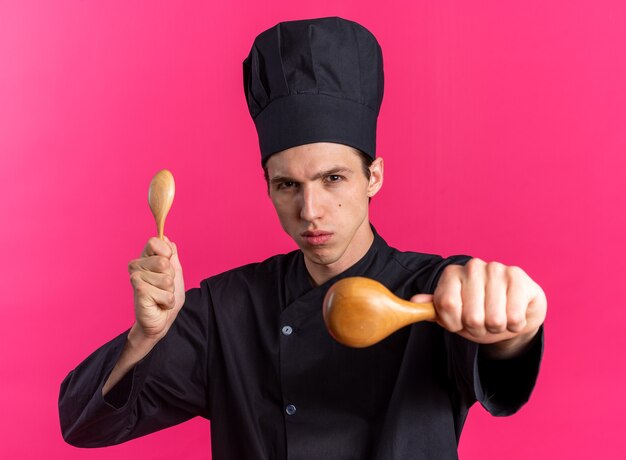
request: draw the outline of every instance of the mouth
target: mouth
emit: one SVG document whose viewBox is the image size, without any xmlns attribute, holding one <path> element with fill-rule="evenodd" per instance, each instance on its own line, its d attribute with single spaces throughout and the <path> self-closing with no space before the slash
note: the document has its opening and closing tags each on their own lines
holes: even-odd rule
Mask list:
<svg viewBox="0 0 626 460">
<path fill-rule="evenodd" d="M 306 231 L 300 234 L 304 241 L 308 244 L 312 246 L 317 246 L 325 244 L 332 238 L 333 234 L 332 232 L 320 231 Z"/>
</svg>

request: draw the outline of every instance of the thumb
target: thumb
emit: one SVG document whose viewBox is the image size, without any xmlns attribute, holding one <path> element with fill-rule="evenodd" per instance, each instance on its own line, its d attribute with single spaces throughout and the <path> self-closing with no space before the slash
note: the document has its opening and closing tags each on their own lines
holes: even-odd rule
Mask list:
<svg viewBox="0 0 626 460">
<path fill-rule="evenodd" d="M 178 257 L 178 253 L 176 244 L 170 241 L 168 237 L 164 235 L 164 239 L 169 245 L 171 249 L 172 253 L 170 257 L 170 260 L 176 272 L 182 271 L 182 268 Z"/>
<path fill-rule="evenodd" d="M 171 241 L 165 234 L 163 240 L 167 243 L 170 248 L 172 253 L 170 256 L 171 257 L 175 255 L 177 255 L 177 248 L 175 243 L 171 242 Z"/>
<path fill-rule="evenodd" d="M 419 294 L 412 296 L 410 299 L 411 302 L 418 303 L 432 303 L 433 299 L 433 295 L 429 294 Z"/>
<path fill-rule="evenodd" d="M 419 303 L 419 304 L 428 303 L 433 303 L 433 295 L 431 294 L 416 294 L 410 298 L 410 302 Z M 428 321 L 437 321 L 436 316 L 435 319 Z"/>
<path fill-rule="evenodd" d="M 174 279 L 174 292 L 176 297 L 176 301 L 175 308 L 177 309 L 181 307 L 184 302 L 185 298 L 185 291 L 183 273 L 182 267 L 178 257 L 178 253 L 176 244 L 172 242 L 164 235 L 164 238 L 170 246 L 172 250 L 172 254 L 170 257 L 170 262 L 175 274 Z"/>
</svg>

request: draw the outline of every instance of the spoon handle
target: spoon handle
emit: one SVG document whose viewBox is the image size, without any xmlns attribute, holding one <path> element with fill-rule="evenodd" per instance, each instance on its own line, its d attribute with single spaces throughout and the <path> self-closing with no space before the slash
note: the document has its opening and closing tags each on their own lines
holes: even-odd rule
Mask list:
<svg viewBox="0 0 626 460">
<path fill-rule="evenodd" d="M 157 229 L 158 237 L 160 240 L 164 240 L 164 218 L 157 222 Z"/>
</svg>

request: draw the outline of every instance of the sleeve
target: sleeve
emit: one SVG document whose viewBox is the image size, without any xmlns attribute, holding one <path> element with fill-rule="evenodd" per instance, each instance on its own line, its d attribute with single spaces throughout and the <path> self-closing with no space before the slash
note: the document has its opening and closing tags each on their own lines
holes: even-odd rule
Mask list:
<svg viewBox="0 0 626 460">
<path fill-rule="evenodd" d="M 187 291 L 184 305 L 166 336 L 103 398 L 102 388 L 124 347 L 128 331 L 99 348 L 68 374 L 61 385 L 59 399 L 59 413 L 62 434 L 67 443 L 80 447 L 99 447 L 116 444 L 180 423 L 198 415 L 210 418 L 208 406 L 208 371 L 207 367 L 210 330 L 210 298 L 207 285 L 204 281 L 200 287 Z"/>
<path fill-rule="evenodd" d="M 543 352 L 543 325 L 524 352 L 516 357 L 508 359 L 490 359 L 481 353 L 479 345 L 460 336 L 446 331 L 445 338 L 448 357 L 448 375 L 455 384 L 465 406 L 469 407 L 477 400 L 491 414 L 495 416 L 507 416 L 516 413 L 530 398 L 538 376 Z"/>
<path fill-rule="evenodd" d="M 511 359 L 491 359 L 480 352 L 480 346 L 456 334 L 444 330 L 444 336 L 447 358 L 447 376 L 456 388 L 460 399 L 457 404 L 468 408 L 477 400 L 491 414 L 497 416 L 505 416 L 514 414 L 529 400 L 538 376 L 543 353 L 544 334 L 542 325 L 537 334 L 523 353 Z M 453 256 L 441 261 L 433 271 L 430 281 L 429 293 L 434 291 L 444 268 L 450 264 L 464 265 L 470 258 L 469 256 Z"/>
<path fill-rule="evenodd" d="M 537 333 L 523 353 L 511 359 L 489 359 L 479 351 L 474 363 L 474 386 L 476 398 L 490 414 L 497 416 L 506 416 L 517 412 L 529 399 L 535 386 L 538 375 L 543 354 L 544 340 L 544 326 L 542 325 Z"/>
</svg>

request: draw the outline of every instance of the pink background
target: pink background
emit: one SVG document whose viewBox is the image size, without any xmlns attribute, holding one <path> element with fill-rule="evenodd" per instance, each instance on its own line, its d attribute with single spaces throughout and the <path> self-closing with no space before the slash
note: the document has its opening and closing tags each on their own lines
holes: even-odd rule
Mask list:
<svg viewBox="0 0 626 460">
<path fill-rule="evenodd" d="M 84 451 L 64 444 L 58 427 L 57 396 L 62 377 L 91 351 L 132 324 L 132 294 L 126 268 L 155 230 L 146 200 L 149 179 L 159 168 L 171 168 L 177 180 L 177 196 L 166 226 L 168 236 L 178 243 L 188 288 L 226 269 L 293 249 L 293 243 L 282 233 L 264 188 L 255 130 L 245 107 L 240 67 L 256 34 L 282 20 L 337 15 L 361 22 L 377 36 L 384 50 L 387 86 L 379 123 L 379 152 L 386 160 L 386 183 L 372 204 L 372 220 L 387 242 L 399 248 L 444 254 L 464 253 L 521 266 L 545 288 L 549 299 L 546 357 L 532 401 L 514 418 L 495 419 L 478 406 L 471 411 L 459 448 L 462 459 L 618 459 L 624 428 L 626 359 L 624 276 L 626 112 L 626 4 L 622 1 L 369 1 L 267 2 L 245 0 L 221 2 L 179 1 L 8 1 L 0 3 L 0 282 L 2 294 L 0 328 L 0 458 L 115 459 L 147 455 L 152 459 L 209 458 L 209 422 L 198 419 L 117 447 Z"/>
</svg>

